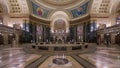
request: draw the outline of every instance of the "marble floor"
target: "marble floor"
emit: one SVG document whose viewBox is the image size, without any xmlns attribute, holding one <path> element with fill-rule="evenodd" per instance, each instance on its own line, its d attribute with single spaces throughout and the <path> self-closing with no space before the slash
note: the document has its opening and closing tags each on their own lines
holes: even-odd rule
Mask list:
<svg viewBox="0 0 120 68">
<path fill-rule="evenodd" d="M 64 65 L 57 65 L 52 63 L 52 61 L 55 57 L 54 56 L 50 56 L 49 58 L 45 60 L 45 62 L 41 64 L 38 68 L 83 68 L 83 66 L 77 62 L 76 63 L 76 59 L 75 61 L 72 57 L 69 56 L 66 56 L 66 57 L 69 61 L 69 63 Z"/>
<path fill-rule="evenodd" d="M 97 47 L 97 51 L 95 53 L 91 54 L 83 54 L 78 56 L 80 57 L 85 60 L 86 60 L 94 65 L 98 68 L 120 68 L 120 49 L 115 48 L 101 47 Z"/>
<path fill-rule="evenodd" d="M 73 55 L 66 56 L 66 57 L 69 61 L 71 65 L 70 67 L 64 66 L 54 66 L 53 62 L 52 64 L 52 58 L 53 60 L 54 56 L 48 55 L 47 56 L 43 55 L 29 54 L 25 52 L 24 51 L 22 47 L 18 48 L 3 48 L 5 49 L 0 48 L 0 68 L 120 68 L 120 47 L 111 47 L 97 46 L 97 47 L 94 53 L 81 54 Z M 47 58 L 44 58 L 45 57 Z M 26 67 L 27 66 L 29 67 Z"/>
<path fill-rule="evenodd" d="M 36 58 L 40 57 L 40 55 L 36 55 L 30 54 L 25 53 L 22 48 L 6 48 L 1 50 L 0 51 L 0 68 L 24 68 L 24 67 L 26 63 L 27 62 L 31 61 Z"/>
</svg>

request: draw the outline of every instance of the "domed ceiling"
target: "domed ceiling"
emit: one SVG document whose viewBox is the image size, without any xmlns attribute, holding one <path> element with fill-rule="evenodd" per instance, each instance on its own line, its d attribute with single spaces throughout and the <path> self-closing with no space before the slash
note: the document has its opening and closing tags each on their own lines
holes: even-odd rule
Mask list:
<svg viewBox="0 0 120 68">
<path fill-rule="evenodd" d="M 63 7 L 61 8 L 65 7 L 64 8 L 73 6 L 78 4 L 82 2 L 82 1 L 86 1 L 84 0 L 34 0 L 37 2 L 41 4 L 43 4 L 53 8 L 60 8 Z"/>
<path fill-rule="evenodd" d="M 49 19 L 51 18 L 49 17 L 53 16 L 51 15 L 58 11 L 62 11 L 66 13 L 70 18 L 71 19 L 77 18 L 82 16 L 86 14 L 87 14 L 88 9 L 90 0 L 33 0 L 35 1 L 31 0 L 32 9 L 32 13 L 37 16 L 42 18 Z"/>
<path fill-rule="evenodd" d="M 71 4 L 80 0 L 41 0 L 44 2 L 52 5 L 63 6 Z"/>
<path fill-rule="evenodd" d="M 56 30 L 61 29 L 63 29 L 64 30 L 66 26 L 65 23 L 66 22 L 60 19 L 59 19 L 57 20 L 56 20 L 54 25 Z"/>
</svg>

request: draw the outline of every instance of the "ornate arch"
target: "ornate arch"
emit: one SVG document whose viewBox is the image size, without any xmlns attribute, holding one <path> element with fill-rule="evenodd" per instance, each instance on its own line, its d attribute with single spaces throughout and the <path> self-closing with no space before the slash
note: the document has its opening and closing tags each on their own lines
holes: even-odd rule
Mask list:
<svg viewBox="0 0 120 68">
<path fill-rule="evenodd" d="M 55 23 L 57 20 L 61 20 L 65 22 L 66 30 L 67 33 L 69 29 L 69 21 L 68 23 L 69 18 L 67 14 L 65 12 L 61 11 L 58 11 L 56 12 L 52 15 L 50 19 L 51 21 L 51 32 L 54 33 L 54 29 Z"/>
</svg>

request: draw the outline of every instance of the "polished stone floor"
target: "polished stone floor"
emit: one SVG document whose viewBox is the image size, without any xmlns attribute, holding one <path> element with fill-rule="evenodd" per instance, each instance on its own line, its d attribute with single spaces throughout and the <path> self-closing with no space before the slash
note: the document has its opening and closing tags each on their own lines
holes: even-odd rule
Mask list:
<svg viewBox="0 0 120 68">
<path fill-rule="evenodd" d="M 22 48 L 8 48 L 0 50 L 0 68 L 24 68 L 25 63 L 33 59 L 34 58 L 40 57 L 40 55 L 38 55 L 28 54 L 23 51 Z"/>
<path fill-rule="evenodd" d="M 29 54 L 25 52 L 24 51 L 22 47 L 18 48 L 0 48 L 0 68 L 120 68 L 120 49 L 119 45 L 118 47 L 111 47 L 101 46 L 97 46 L 97 47 L 94 53 L 81 54 L 75 55 L 70 55 L 65 57 L 69 60 L 70 64 L 67 64 L 71 66 L 67 66 L 63 65 L 64 66 L 55 65 L 52 63 L 52 59 L 56 57 L 55 56 L 47 55 L 43 55 Z"/>
<path fill-rule="evenodd" d="M 102 47 L 98 47 L 96 52 L 92 54 L 83 54 L 78 56 L 86 60 L 94 65 L 98 68 L 120 68 L 120 49 L 114 48 Z"/>
<path fill-rule="evenodd" d="M 66 57 L 69 61 L 70 62 L 64 65 L 57 65 L 52 63 L 52 61 L 54 58 L 54 56 L 50 56 L 49 58 L 45 60 L 45 62 L 41 64 L 38 68 L 83 68 L 83 66 L 77 62 L 76 63 L 76 59 L 75 61 L 72 57 L 69 56 L 66 56 Z"/>
</svg>

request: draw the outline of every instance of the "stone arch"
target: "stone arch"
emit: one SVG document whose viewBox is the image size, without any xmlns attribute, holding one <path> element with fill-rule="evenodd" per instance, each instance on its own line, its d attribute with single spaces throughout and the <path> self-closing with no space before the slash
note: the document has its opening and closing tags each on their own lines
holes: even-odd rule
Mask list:
<svg viewBox="0 0 120 68">
<path fill-rule="evenodd" d="M 120 1 L 120 0 L 112 0 L 111 2 L 110 11 L 109 9 L 110 17 L 110 21 L 111 25 L 115 25 L 116 23 L 117 12 L 118 6 L 120 7 L 119 5 Z"/>
<path fill-rule="evenodd" d="M 68 20 L 69 22 L 69 17 L 65 12 L 61 11 L 58 11 L 56 12 L 52 15 L 50 19 L 51 21 L 51 32 L 54 33 L 54 30 L 55 22 L 59 20 L 66 22 L 65 23 L 66 30 L 65 30 L 67 34 L 69 31 L 69 24 Z"/>
</svg>

